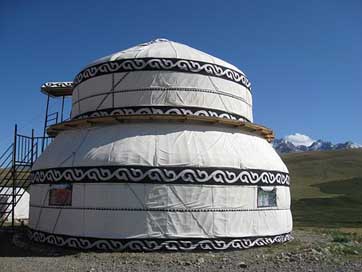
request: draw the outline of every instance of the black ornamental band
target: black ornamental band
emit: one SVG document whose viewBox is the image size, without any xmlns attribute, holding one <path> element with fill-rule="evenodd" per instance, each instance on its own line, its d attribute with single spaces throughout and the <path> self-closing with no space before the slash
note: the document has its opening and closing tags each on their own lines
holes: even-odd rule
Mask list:
<svg viewBox="0 0 362 272">
<path fill-rule="evenodd" d="M 28 235 L 29 239 L 35 242 L 52 244 L 58 246 L 76 248 L 84 250 L 118 251 L 141 251 L 145 252 L 160 251 L 190 251 L 194 250 L 198 251 L 205 250 L 240 250 L 255 247 L 268 246 L 273 244 L 284 243 L 294 239 L 290 233 L 285 233 L 277 235 L 253 237 L 230 237 L 208 238 L 170 238 L 166 239 L 160 238 L 119 239 L 101 238 L 83 237 L 54 234 L 35 230 L 28 228 Z"/>
<path fill-rule="evenodd" d="M 162 167 L 121 165 L 115 166 L 72 167 L 66 168 L 59 168 L 43 169 L 32 171 L 32 184 L 39 184 L 64 183 L 100 183 L 104 182 L 125 183 L 142 183 L 165 184 L 197 184 L 220 185 L 248 185 L 271 186 L 290 186 L 289 174 L 284 172 L 267 170 L 205 167 Z"/>
<path fill-rule="evenodd" d="M 83 113 L 72 118 L 73 119 L 82 119 L 100 117 L 117 116 L 140 115 L 180 115 L 184 116 L 187 115 L 207 117 L 211 117 L 227 119 L 232 120 L 237 120 L 245 122 L 250 122 L 250 120 L 240 115 L 219 110 L 213 109 L 209 109 L 198 107 L 188 107 L 154 106 L 136 106 L 132 107 L 123 107 L 100 109 L 95 111 L 91 111 Z"/>
<path fill-rule="evenodd" d="M 204 75 L 221 78 L 234 82 L 243 86 L 250 90 L 251 90 L 251 84 L 245 75 L 242 73 L 233 69 L 212 63 L 191 60 L 172 58 L 135 58 L 131 59 L 125 59 L 110 61 L 90 66 L 81 71 L 74 79 L 74 86 L 75 86 L 91 78 L 112 73 L 140 71 L 169 71 L 191 73 Z"/>
</svg>

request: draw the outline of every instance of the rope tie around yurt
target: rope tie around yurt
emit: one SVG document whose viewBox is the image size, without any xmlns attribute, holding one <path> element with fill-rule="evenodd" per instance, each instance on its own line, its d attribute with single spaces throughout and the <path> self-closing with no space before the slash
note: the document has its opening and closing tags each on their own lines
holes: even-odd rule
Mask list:
<svg viewBox="0 0 362 272">
<path fill-rule="evenodd" d="M 105 93 L 104 97 L 100 102 L 96 108 L 96 110 L 99 110 L 100 108 L 109 96 L 112 94 L 112 105 L 114 105 L 114 89 L 128 76 L 130 72 L 128 72 L 120 78 L 116 84 L 113 84 L 114 82 L 113 83 L 114 78 L 114 74 L 111 75 L 113 75 L 112 79 L 112 86 L 111 90 Z"/>
</svg>

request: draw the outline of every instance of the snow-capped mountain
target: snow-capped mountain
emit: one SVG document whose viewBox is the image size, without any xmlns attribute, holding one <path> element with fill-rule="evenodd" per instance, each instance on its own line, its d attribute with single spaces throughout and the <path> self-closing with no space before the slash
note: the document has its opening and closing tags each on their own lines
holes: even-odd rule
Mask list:
<svg viewBox="0 0 362 272">
<path fill-rule="evenodd" d="M 358 148 L 362 148 L 362 145 L 356 144 L 350 141 L 344 143 L 340 143 L 334 144 L 332 142 L 320 140 L 312 140 L 309 136 L 297 133 L 296 134 L 287 136 L 281 139 L 275 139 L 273 142 L 273 146 L 279 154 L 280 153 L 303 152 L 307 151 L 332 150 L 351 149 Z"/>
</svg>

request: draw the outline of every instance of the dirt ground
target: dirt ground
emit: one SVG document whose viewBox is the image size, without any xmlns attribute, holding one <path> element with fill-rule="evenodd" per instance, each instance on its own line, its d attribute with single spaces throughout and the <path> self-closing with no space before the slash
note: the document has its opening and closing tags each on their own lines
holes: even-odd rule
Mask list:
<svg viewBox="0 0 362 272">
<path fill-rule="evenodd" d="M 6 231 L 0 232 L 0 271 L 12 272 L 33 271 L 45 272 L 76 271 L 175 271 L 181 270 L 186 271 L 294 271 L 362 271 L 362 241 L 354 236 L 307 229 L 300 229 L 293 232 L 294 240 L 286 244 L 240 251 L 217 252 L 155 253 L 109 253 L 78 251 L 29 242 L 23 232 L 19 230 L 13 233 Z"/>
</svg>

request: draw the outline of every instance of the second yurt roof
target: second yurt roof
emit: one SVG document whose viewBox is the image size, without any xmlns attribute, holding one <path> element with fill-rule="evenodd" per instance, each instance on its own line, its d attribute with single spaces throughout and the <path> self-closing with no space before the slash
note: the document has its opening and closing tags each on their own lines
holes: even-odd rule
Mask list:
<svg viewBox="0 0 362 272">
<path fill-rule="evenodd" d="M 205 111 L 212 110 L 206 115 L 223 117 L 230 115 L 232 119 L 238 119 L 252 121 L 252 96 L 250 90 L 250 83 L 243 72 L 234 66 L 217 58 L 186 45 L 163 39 L 156 39 L 99 59 L 89 65 L 77 74 L 73 82 L 73 97 L 72 118 L 82 118 L 95 115 L 100 116 L 108 115 L 115 111 L 120 112 L 157 112 L 166 113 L 171 112 L 189 112 L 193 115 L 204 115 Z"/>
</svg>

